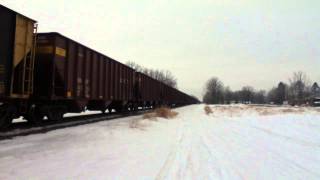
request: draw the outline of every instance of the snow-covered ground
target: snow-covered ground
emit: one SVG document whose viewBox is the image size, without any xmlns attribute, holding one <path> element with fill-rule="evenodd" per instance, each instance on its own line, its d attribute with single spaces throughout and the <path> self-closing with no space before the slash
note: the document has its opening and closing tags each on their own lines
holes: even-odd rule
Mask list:
<svg viewBox="0 0 320 180">
<path fill-rule="evenodd" d="M 0 141 L 0 179 L 155 179 L 320 179 L 320 110 L 315 108 L 268 107 L 239 105 L 223 106 L 212 106 L 213 114 L 206 115 L 204 111 L 204 105 L 194 105 L 176 109 L 179 114 L 175 119 L 160 119 L 144 120 L 139 116 L 57 130 L 46 133 L 15 138 L 11 140 Z"/>
</svg>

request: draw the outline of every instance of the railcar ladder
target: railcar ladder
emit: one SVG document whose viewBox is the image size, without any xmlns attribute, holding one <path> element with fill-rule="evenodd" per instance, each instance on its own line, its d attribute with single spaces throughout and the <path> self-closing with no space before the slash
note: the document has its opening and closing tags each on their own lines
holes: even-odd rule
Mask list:
<svg viewBox="0 0 320 180">
<path fill-rule="evenodd" d="M 28 53 L 25 60 L 23 70 L 24 68 L 23 75 L 23 84 L 22 89 L 24 97 L 25 96 L 27 96 L 33 93 L 33 89 L 34 73 L 35 54 L 36 48 L 36 42 L 37 30 L 38 26 L 36 23 L 33 29 L 33 31 L 34 36 L 33 37 L 33 42 L 32 47 L 30 53 Z"/>
<path fill-rule="evenodd" d="M 36 23 L 33 26 L 33 35 L 31 41 L 31 48 L 29 43 L 29 45 L 27 44 L 29 35 L 28 37 L 29 32 L 28 23 L 26 23 L 25 28 L 26 29 L 24 33 L 25 35 L 24 44 L 23 42 L 24 50 L 23 48 L 24 57 L 21 62 L 21 68 L 18 67 L 18 64 L 15 68 L 13 65 L 12 73 L 11 77 L 10 96 L 14 98 L 28 98 L 33 92 L 34 69 L 35 58 L 36 44 L 37 29 L 38 27 Z M 15 42 L 15 47 L 20 44 L 19 43 Z"/>
</svg>

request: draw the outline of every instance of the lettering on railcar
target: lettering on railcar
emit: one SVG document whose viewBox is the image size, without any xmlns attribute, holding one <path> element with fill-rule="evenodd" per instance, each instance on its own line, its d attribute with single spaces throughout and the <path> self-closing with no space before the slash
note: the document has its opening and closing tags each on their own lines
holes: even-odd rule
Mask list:
<svg viewBox="0 0 320 180">
<path fill-rule="evenodd" d="M 62 48 L 58 47 L 56 47 L 55 52 L 55 54 L 63 57 L 66 57 L 66 50 Z"/>
<path fill-rule="evenodd" d="M 72 92 L 70 91 L 67 92 L 67 97 L 72 97 Z"/>
<path fill-rule="evenodd" d="M 51 46 L 38 46 L 36 50 L 38 52 L 36 53 L 43 54 L 50 54 L 54 53 L 59 56 L 66 57 L 66 50 L 62 48 L 58 47 L 55 47 L 55 48 Z"/>
</svg>

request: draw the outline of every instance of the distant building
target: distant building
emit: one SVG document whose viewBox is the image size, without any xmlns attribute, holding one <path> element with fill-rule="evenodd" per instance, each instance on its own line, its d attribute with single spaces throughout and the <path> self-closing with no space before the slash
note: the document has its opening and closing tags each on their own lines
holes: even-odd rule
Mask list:
<svg viewBox="0 0 320 180">
<path fill-rule="evenodd" d="M 311 97 L 310 104 L 312 106 L 320 106 L 320 97 L 313 97 L 312 99 Z"/>
</svg>

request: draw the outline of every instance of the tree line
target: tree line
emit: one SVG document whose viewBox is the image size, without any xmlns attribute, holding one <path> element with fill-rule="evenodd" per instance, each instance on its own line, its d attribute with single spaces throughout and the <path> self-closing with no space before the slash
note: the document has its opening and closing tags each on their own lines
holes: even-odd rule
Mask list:
<svg viewBox="0 0 320 180">
<path fill-rule="evenodd" d="M 177 80 L 173 74 L 170 72 L 172 71 L 166 70 L 152 69 L 144 67 L 134 62 L 130 61 L 129 61 L 125 64 L 128 66 L 135 70 L 135 71 L 143 73 L 161 82 L 162 82 L 167 85 L 174 88 L 177 88 Z"/>
<path fill-rule="evenodd" d="M 204 103 L 213 104 L 246 103 L 263 104 L 269 103 L 274 104 L 282 104 L 287 103 L 293 105 L 299 105 L 308 103 L 312 98 L 320 97 L 320 88 L 317 82 L 311 83 L 310 82 L 307 76 L 304 72 L 298 71 L 300 72 L 294 72 L 292 76 L 287 83 L 282 81 L 268 91 L 264 90 L 257 90 L 251 86 L 245 86 L 240 89 L 242 90 L 232 91 L 228 86 L 224 86 L 223 82 L 216 77 L 214 77 L 208 80 L 205 86 L 203 100 Z"/>
</svg>

